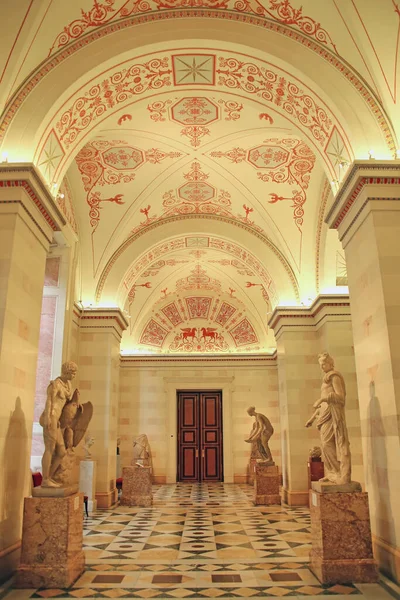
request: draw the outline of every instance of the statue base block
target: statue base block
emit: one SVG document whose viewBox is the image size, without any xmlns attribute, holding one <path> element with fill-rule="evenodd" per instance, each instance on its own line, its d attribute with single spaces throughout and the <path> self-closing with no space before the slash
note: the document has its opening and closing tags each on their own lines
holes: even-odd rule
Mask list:
<svg viewBox="0 0 400 600">
<path fill-rule="evenodd" d="M 83 494 L 76 494 L 63 498 L 44 498 L 40 497 L 24 498 L 24 505 L 21 558 L 20 565 L 17 572 L 15 586 L 19 588 L 66 588 L 72 585 L 84 571 L 85 559 L 82 548 L 83 534 Z"/>
<path fill-rule="evenodd" d="M 311 486 L 313 490 L 322 493 L 343 493 L 362 492 L 362 488 L 359 482 L 352 481 L 348 483 L 342 484 L 338 484 L 327 482 L 315 481 L 317 482 L 312 482 Z"/>
<path fill-rule="evenodd" d="M 32 497 L 51 498 L 62 498 L 70 496 L 76 494 L 78 491 L 78 484 L 73 484 L 68 486 L 62 487 L 44 487 L 40 486 L 33 488 L 32 493 Z"/>
<path fill-rule="evenodd" d="M 281 505 L 281 499 L 279 491 L 280 485 L 280 476 L 278 466 L 270 466 L 264 463 L 256 463 L 255 466 L 254 493 L 254 499 L 253 501 L 255 505 Z"/>
<path fill-rule="evenodd" d="M 123 476 L 123 481 L 122 494 L 120 500 L 120 505 L 150 507 L 153 501 L 152 490 L 152 480 L 150 467 L 130 466 L 122 468 Z"/>
<path fill-rule="evenodd" d="M 311 531 L 312 547 L 310 555 L 310 568 L 323 584 L 348 583 L 372 583 L 378 581 L 378 573 L 377 562 L 373 559 L 371 533 L 368 500 L 368 494 L 361 492 L 336 492 L 322 493 L 312 490 L 310 496 Z"/>
</svg>

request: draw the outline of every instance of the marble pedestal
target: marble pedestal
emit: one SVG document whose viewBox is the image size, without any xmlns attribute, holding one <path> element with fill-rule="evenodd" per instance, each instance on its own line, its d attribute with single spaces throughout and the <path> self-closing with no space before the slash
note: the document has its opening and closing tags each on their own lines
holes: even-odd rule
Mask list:
<svg viewBox="0 0 400 600">
<path fill-rule="evenodd" d="M 82 548 L 83 534 L 83 494 L 77 493 L 66 497 L 33 497 L 24 499 L 24 506 L 21 557 L 20 564 L 17 572 L 15 586 L 21 588 L 67 588 L 84 572 L 85 558 Z"/>
<path fill-rule="evenodd" d="M 373 557 L 368 500 L 368 494 L 361 492 L 336 492 L 322 493 L 311 489 L 310 494 L 310 505 L 312 549 L 310 553 L 310 568 L 322 583 L 327 584 L 360 582 L 358 583 L 371 583 L 378 581 L 378 571 L 377 564 Z"/>
<path fill-rule="evenodd" d="M 254 505 L 268 505 L 281 504 L 281 499 L 279 491 L 280 485 L 280 476 L 278 467 L 274 465 L 268 465 L 256 462 L 254 474 Z"/>
<path fill-rule="evenodd" d="M 256 458 L 250 458 L 247 470 L 247 483 L 250 485 L 254 485 L 255 473 L 255 467 L 257 460 Z"/>
<path fill-rule="evenodd" d="M 88 459 L 80 461 L 80 470 L 79 491 L 83 493 L 86 496 L 88 496 L 88 510 L 91 512 L 97 510 L 97 501 L 95 497 L 96 489 L 95 491 L 96 479 L 96 461 Z"/>
<path fill-rule="evenodd" d="M 120 500 L 120 505 L 135 506 L 139 506 L 148 507 L 152 505 L 153 498 L 152 495 L 152 484 L 151 471 L 150 467 L 129 466 L 123 468 L 122 471 L 123 482 L 122 493 Z"/>
</svg>

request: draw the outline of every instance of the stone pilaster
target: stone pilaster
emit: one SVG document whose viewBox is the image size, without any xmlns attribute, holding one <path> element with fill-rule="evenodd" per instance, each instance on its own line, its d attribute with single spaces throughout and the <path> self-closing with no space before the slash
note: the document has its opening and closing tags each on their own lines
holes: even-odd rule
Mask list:
<svg viewBox="0 0 400 600">
<path fill-rule="evenodd" d="M 65 221 L 40 176 L 32 164 L 1 164 L 0 169 L 0 399 L 0 472 L 0 511 L 2 518 L 0 529 L 0 561 L 2 565 L 2 577 L 16 568 L 20 544 L 22 523 L 23 498 L 30 493 L 31 483 L 29 466 L 34 408 L 35 385 L 41 310 L 46 257 L 55 232 L 63 227 Z"/>
<path fill-rule="evenodd" d="M 97 507 L 106 508 L 114 504 L 117 500 L 116 479 L 116 449 L 119 395 L 120 359 L 120 343 L 122 334 L 128 324 L 126 318 L 118 308 L 94 309 L 81 311 L 79 321 L 79 386 L 82 401 L 90 400 L 95 408 L 89 428 L 95 440 L 92 450 L 93 459 L 97 461 L 96 492 Z"/>
<path fill-rule="evenodd" d="M 347 388 L 346 414 L 351 438 L 353 461 L 358 479 L 361 473 L 360 431 L 358 425 L 358 405 L 355 381 L 355 371 L 351 332 L 351 322 L 349 298 L 347 295 L 320 295 L 310 307 L 277 307 L 271 316 L 269 324 L 274 330 L 277 346 L 277 353 L 282 447 L 283 501 L 291 505 L 308 505 L 308 473 L 307 466 L 309 449 L 315 445 L 320 445 L 319 433 L 315 427 L 305 429 L 305 423 L 314 411 L 313 404 L 320 396 L 322 376 L 318 361 L 318 354 L 326 350 L 335 358 L 335 366 L 345 377 Z"/>
<path fill-rule="evenodd" d="M 399 429 L 400 389 L 400 174 L 400 161 L 356 161 L 348 172 L 345 179 L 327 216 L 327 221 L 331 228 L 337 229 L 345 251 L 349 289 L 352 303 L 352 320 L 359 400 L 366 486 L 369 496 L 374 549 L 380 568 L 400 582 L 400 518 L 397 508 L 400 500 Z"/>
</svg>

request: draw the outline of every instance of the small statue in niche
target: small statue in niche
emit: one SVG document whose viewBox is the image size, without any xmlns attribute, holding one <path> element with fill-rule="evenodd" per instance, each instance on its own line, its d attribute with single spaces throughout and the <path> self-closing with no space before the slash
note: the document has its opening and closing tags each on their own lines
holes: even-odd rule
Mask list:
<svg viewBox="0 0 400 600">
<path fill-rule="evenodd" d="M 351 483 L 351 454 L 345 416 L 345 403 L 346 391 L 343 376 L 334 369 L 334 359 L 326 352 L 318 356 L 319 363 L 324 374 L 321 389 L 321 397 L 312 405 L 316 410 L 306 424 L 309 428 L 317 419 L 317 427 L 320 433 L 322 452 L 325 469 L 325 476 L 319 481 L 340 484 Z"/>
<path fill-rule="evenodd" d="M 120 455 L 120 451 L 121 439 L 119 436 L 117 439 L 117 442 L 116 453 L 118 457 Z"/>
<path fill-rule="evenodd" d="M 133 439 L 133 456 L 132 465 L 136 465 L 146 467 L 150 467 L 152 472 L 152 460 L 151 449 L 146 434 L 141 434 L 137 437 Z"/>
<path fill-rule="evenodd" d="M 73 393 L 71 382 L 77 372 L 77 365 L 72 362 L 67 362 L 62 365 L 61 375 L 49 383 L 47 390 L 47 397 L 44 410 L 38 421 L 43 428 L 43 434 L 45 449 L 42 459 L 42 474 L 43 478 L 41 487 L 49 487 L 58 488 L 67 485 L 75 460 L 73 453 L 75 448 L 84 436 L 93 413 L 93 407 L 91 403 L 79 404 L 79 392 L 76 388 Z"/>
<path fill-rule="evenodd" d="M 271 452 L 269 446 L 269 440 L 274 432 L 273 426 L 267 417 L 260 413 L 256 413 L 254 405 L 247 409 L 248 414 L 255 417 L 255 421 L 251 432 L 249 438 L 245 440 L 247 443 L 256 444 L 258 452 L 261 458 L 256 461 L 258 462 L 274 464 Z"/>
<path fill-rule="evenodd" d="M 90 459 L 92 455 L 90 451 L 91 446 L 95 443 L 95 439 L 88 431 L 87 433 L 84 442 L 84 447 L 85 455 L 84 459 Z"/>
</svg>

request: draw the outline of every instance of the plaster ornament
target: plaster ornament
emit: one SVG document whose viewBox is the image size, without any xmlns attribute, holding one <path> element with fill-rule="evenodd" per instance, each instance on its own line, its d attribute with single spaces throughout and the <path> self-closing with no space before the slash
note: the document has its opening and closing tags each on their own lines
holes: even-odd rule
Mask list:
<svg viewBox="0 0 400 600">
<path fill-rule="evenodd" d="M 133 439 L 133 459 L 131 464 L 145 467 L 149 467 L 152 471 L 152 460 L 151 449 L 146 434 L 141 434 L 137 437 Z"/>
<path fill-rule="evenodd" d="M 326 352 L 319 355 L 318 359 L 322 370 L 324 372 L 321 389 L 321 397 L 312 405 L 316 410 L 307 422 L 305 427 L 309 427 L 315 422 L 320 433 L 322 452 L 326 476 L 318 481 L 341 485 L 351 483 L 351 453 L 345 417 L 345 399 L 346 393 L 343 375 L 334 369 L 334 359 Z"/>
<path fill-rule="evenodd" d="M 265 464 L 267 463 L 273 465 L 275 464 L 272 457 L 268 442 L 274 431 L 272 424 L 266 416 L 255 411 L 255 407 L 253 405 L 246 410 L 248 414 L 255 417 L 255 421 L 251 432 L 249 438 L 244 441 L 252 444 L 252 456 L 258 454 L 261 458 L 257 458 L 257 462 Z M 256 446 L 257 453 L 256 451 L 254 446 Z"/>
<path fill-rule="evenodd" d="M 79 392 L 76 388 L 73 393 L 71 382 L 77 372 L 77 365 L 72 362 L 67 362 L 62 365 L 62 374 L 49 384 L 47 390 L 47 397 L 44 411 L 40 417 L 39 422 L 43 429 L 43 434 L 45 449 L 42 459 L 42 488 L 58 488 L 67 486 L 72 469 L 75 462 L 74 449 L 84 436 L 93 413 L 93 407 L 91 403 L 79 404 Z"/>
</svg>

